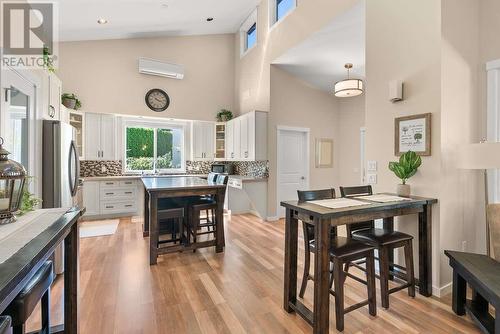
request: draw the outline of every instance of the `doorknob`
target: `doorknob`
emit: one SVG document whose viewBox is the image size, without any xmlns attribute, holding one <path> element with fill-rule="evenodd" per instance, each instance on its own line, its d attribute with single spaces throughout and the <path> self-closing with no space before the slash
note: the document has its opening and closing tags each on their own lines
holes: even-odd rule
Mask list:
<svg viewBox="0 0 500 334">
<path fill-rule="evenodd" d="M 305 177 L 303 176 L 302 175 L 301 180 L 305 180 Z"/>
</svg>

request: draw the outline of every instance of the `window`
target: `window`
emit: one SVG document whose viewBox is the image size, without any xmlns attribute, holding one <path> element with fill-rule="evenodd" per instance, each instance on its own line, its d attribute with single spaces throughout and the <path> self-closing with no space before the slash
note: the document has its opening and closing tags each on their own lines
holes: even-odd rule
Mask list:
<svg viewBox="0 0 500 334">
<path fill-rule="evenodd" d="M 184 130 L 182 127 L 170 126 L 151 126 L 139 124 L 130 124 L 125 126 L 125 140 L 126 144 L 125 159 L 126 164 L 125 169 L 129 172 L 159 172 L 180 171 L 184 171 Z"/>
<path fill-rule="evenodd" d="M 241 56 L 245 55 L 245 54 L 257 44 L 257 10 L 256 8 L 244 22 L 241 26 L 240 30 L 241 48 Z"/>
<path fill-rule="evenodd" d="M 270 26 L 272 26 L 283 18 L 288 14 L 295 8 L 297 4 L 297 0 L 271 0 L 270 3 L 270 20 L 271 18 Z"/>
<path fill-rule="evenodd" d="M 246 36 L 246 48 L 247 50 L 250 49 L 256 44 L 257 38 L 256 23 L 254 23 L 251 28 L 247 31 Z"/>
</svg>

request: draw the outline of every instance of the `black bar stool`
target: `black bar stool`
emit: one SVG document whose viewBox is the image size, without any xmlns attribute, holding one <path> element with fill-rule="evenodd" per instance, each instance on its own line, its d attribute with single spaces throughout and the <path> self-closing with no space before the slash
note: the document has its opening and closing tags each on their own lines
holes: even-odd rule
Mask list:
<svg viewBox="0 0 500 334">
<path fill-rule="evenodd" d="M 213 234 L 214 238 L 216 235 L 216 228 L 217 224 L 215 212 L 218 206 L 216 199 L 212 196 L 203 196 L 195 199 L 190 198 L 189 205 L 190 216 L 188 221 L 189 227 L 188 232 L 193 239 L 193 243 L 197 243 L 197 237 L 201 235 Z M 223 185 L 227 185 L 228 181 L 228 175 L 218 174 L 215 183 Z M 207 218 L 201 218 L 200 214 L 203 210 L 207 213 Z M 203 231 L 204 226 L 208 231 Z M 192 251 L 195 252 L 196 248 Z"/>
<path fill-rule="evenodd" d="M 12 334 L 12 329 L 11 325 L 12 321 L 10 317 L 8 316 L 1 316 L 0 319 L 0 334 Z"/>
<path fill-rule="evenodd" d="M 408 288 L 408 295 L 415 298 L 415 287 L 414 266 L 412 244 L 413 236 L 402 232 L 385 229 L 375 228 L 374 221 L 368 221 L 359 223 L 347 225 L 347 233 L 354 239 L 372 245 L 378 250 L 379 256 L 381 303 L 384 308 L 389 308 L 389 294 Z M 342 197 L 352 197 L 372 195 L 372 187 L 368 185 L 366 186 L 344 187 L 340 187 Z M 395 249 L 400 247 L 404 247 L 405 263 L 405 267 L 395 264 L 389 260 L 389 253 Z M 390 274 L 406 282 L 406 283 L 389 290 L 388 282 Z M 390 270 L 397 267 L 400 271 Z M 353 265 L 361 269 L 356 262 Z M 348 271 L 349 264 L 345 267 Z"/>
<path fill-rule="evenodd" d="M 344 331 L 344 315 L 361 307 L 368 305 L 370 315 L 375 316 L 376 312 L 375 266 L 374 263 L 374 247 L 368 244 L 348 238 L 337 236 L 336 226 L 331 228 L 330 260 L 332 264 L 331 274 L 330 278 L 330 292 L 335 298 L 336 329 L 339 331 Z M 304 233 L 305 259 L 304 271 L 301 289 L 299 295 L 302 299 L 303 297 L 308 280 L 315 280 L 309 275 L 310 257 L 310 253 L 315 253 L 316 251 L 314 236 L 314 229 L 315 227 L 307 217 L 298 217 L 302 220 Z M 367 286 L 367 299 L 351 306 L 345 308 L 344 301 L 344 284 L 347 277 L 351 277 Z M 331 199 L 335 198 L 335 189 L 323 189 L 325 190 L 298 191 L 299 202 L 306 201 L 324 199 Z M 366 259 L 366 281 L 344 271 L 343 266 L 348 263 L 360 259 Z M 334 289 L 331 288 L 334 284 Z"/>
<path fill-rule="evenodd" d="M 168 243 L 172 243 L 176 244 L 177 242 L 182 243 L 184 240 L 184 231 L 185 208 L 179 205 L 175 201 L 171 201 L 166 205 L 165 201 L 160 202 L 160 208 L 157 214 L 159 225 L 159 236 L 166 234 L 170 234 L 172 238 L 168 239 L 158 239 L 158 245 Z"/>
<path fill-rule="evenodd" d="M 53 282 L 54 278 L 52 261 L 46 261 L 15 298 L 6 309 L 3 314 L 12 317 L 13 334 L 25 334 L 25 324 L 27 320 L 40 300 L 41 300 L 41 315 L 42 327 L 39 333 L 50 334 L 50 287 Z"/>
</svg>

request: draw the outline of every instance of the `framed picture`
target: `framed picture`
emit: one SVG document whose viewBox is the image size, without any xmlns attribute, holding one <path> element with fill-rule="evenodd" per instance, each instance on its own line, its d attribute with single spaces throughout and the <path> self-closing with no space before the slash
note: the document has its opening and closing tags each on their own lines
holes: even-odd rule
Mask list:
<svg viewBox="0 0 500 334">
<path fill-rule="evenodd" d="M 399 156 L 406 152 L 411 150 L 421 156 L 431 156 L 431 113 L 425 113 L 427 114 L 422 114 L 396 118 L 395 121 L 395 155 Z"/>
<path fill-rule="evenodd" d="M 333 168 L 333 140 L 331 139 L 320 138 L 316 140 L 315 164 L 316 168 Z"/>
</svg>

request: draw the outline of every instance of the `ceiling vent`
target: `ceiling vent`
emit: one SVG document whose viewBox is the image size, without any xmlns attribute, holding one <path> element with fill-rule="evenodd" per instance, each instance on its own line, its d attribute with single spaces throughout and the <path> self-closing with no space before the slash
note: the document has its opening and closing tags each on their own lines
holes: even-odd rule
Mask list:
<svg viewBox="0 0 500 334">
<path fill-rule="evenodd" d="M 144 74 L 153 75 L 182 80 L 184 76 L 184 67 L 179 65 L 163 62 L 156 60 L 145 58 L 139 58 L 139 73 Z"/>
</svg>

